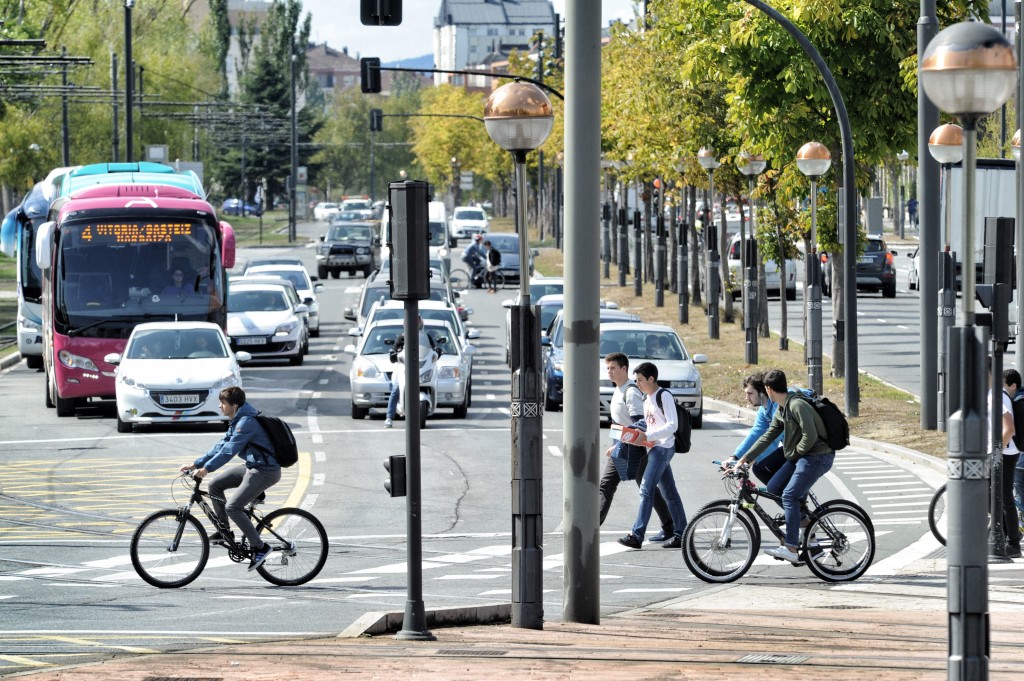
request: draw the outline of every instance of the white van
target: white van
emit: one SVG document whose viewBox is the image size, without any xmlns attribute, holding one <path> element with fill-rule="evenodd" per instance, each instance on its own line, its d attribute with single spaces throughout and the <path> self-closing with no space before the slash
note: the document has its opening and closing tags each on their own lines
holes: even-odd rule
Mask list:
<svg viewBox="0 0 1024 681">
<path fill-rule="evenodd" d="M 456 244 L 450 233 L 446 207 L 444 203 L 439 201 L 431 201 L 428 207 L 428 219 L 430 236 L 429 249 L 429 256 L 431 260 L 441 260 L 448 272 L 451 270 L 451 252 Z M 390 206 L 385 206 L 381 218 L 381 233 L 384 237 L 381 242 L 386 245 L 390 240 Z M 381 255 L 382 260 L 386 260 L 390 257 L 385 245 Z"/>
</svg>

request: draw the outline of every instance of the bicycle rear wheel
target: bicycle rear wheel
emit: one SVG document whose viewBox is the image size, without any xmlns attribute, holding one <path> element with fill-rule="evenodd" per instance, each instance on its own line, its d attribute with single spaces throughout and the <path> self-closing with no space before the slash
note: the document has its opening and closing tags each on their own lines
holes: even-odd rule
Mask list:
<svg viewBox="0 0 1024 681">
<path fill-rule="evenodd" d="M 449 281 L 453 289 L 461 292 L 467 290 L 470 286 L 470 274 L 465 270 L 461 268 L 455 268 L 449 274 Z"/>
<path fill-rule="evenodd" d="M 855 505 L 847 502 L 841 506 L 823 507 L 812 513 L 810 521 L 803 534 L 800 553 L 811 571 L 822 580 L 830 582 L 853 581 L 860 577 L 871 565 L 875 551 L 875 540 L 873 528 L 866 514 Z"/>
<path fill-rule="evenodd" d="M 328 541 L 325 529 L 317 518 L 307 511 L 296 508 L 282 508 L 267 514 L 256 528 L 263 542 L 272 545 L 275 550 L 257 570 L 262 577 L 274 584 L 284 586 L 294 586 L 303 584 L 311 580 L 320 572 L 326 561 L 328 550 Z"/>
<path fill-rule="evenodd" d="M 938 487 L 930 502 L 928 512 L 928 521 L 931 532 L 942 545 L 946 547 L 946 538 L 945 533 L 946 521 L 945 517 L 946 505 L 945 501 L 946 483 Z"/>
<path fill-rule="evenodd" d="M 688 523 L 682 539 L 682 550 L 684 561 L 692 573 L 703 581 L 711 583 L 727 583 L 737 580 L 747 572 L 755 560 L 760 544 L 760 535 L 756 523 L 751 520 L 748 513 L 738 509 L 734 516 L 729 507 L 714 506 L 699 513 Z"/>
<path fill-rule="evenodd" d="M 130 545 L 130 556 L 135 571 L 147 583 L 160 588 L 176 588 L 184 586 L 195 580 L 203 570 L 209 557 L 209 546 L 207 533 L 200 522 L 192 514 L 182 517 L 173 509 L 166 509 L 152 514 L 143 520 L 133 534 Z"/>
</svg>

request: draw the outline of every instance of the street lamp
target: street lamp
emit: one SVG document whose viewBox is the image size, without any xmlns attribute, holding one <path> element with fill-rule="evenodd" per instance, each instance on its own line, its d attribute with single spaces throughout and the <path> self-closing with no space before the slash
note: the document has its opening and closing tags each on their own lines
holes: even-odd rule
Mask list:
<svg viewBox="0 0 1024 681">
<path fill-rule="evenodd" d="M 404 168 L 399 171 L 400 179 L 404 182 L 407 178 L 407 172 Z"/>
<path fill-rule="evenodd" d="M 715 156 L 714 150 L 703 146 L 698 152 L 697 159 L 701 166 L 708 171 L 709 181 L 709 198 L 705 202 L 705 207 L 707 218 L 704 227 L 704 235 L 708 258 L 707 267 L 707 301 L 708 335 L 709 339 L 719 339 L 719 321 L 718 300 L 720 285 L 718 274 L 719 255 L 716 249 L 717 241 L 717 233 L 714 220 L 714 170 L 721 165 Z"/>
<path fill-rule="evenodd" d="M 943 220 L 943 249 L 939 252 L 938 273 L 939 279 L 938 296 L 937 387 L 937 426 L 945 432 L 949 413 L 947 405 L 949 388 L 948 355 L 948 335 L 954 324 L 956 305 L 955 260 L 951 251 L 951 166 L 961 161 L 963 156 L 963 130 L 957 124 L 945 124 L 935 129 L 930 135 L 928 145 L 930 154 L 940 165 L 941 170 L 940 183 L 943 188 L 944 215 Z M 925 252 L 922 257 L 930 257 Z"/>
<path fill-rule="evenodd" d="M 898 187 L 899 199 L 896 227 L 894 231 L 898 233 L 900 238 L 903 239 L 905 235 L 905 208 L 906 204 L 905 197 L 905 173 L 906 163 L 909 158 L 909 153 L 905 150 L 897 153 L 897 159 L 900 163 L 900 170 Z"/>
<path fill-rule="evenodd" d="M 1017 79 L 1017 66 L 1012 45 L 998 30 L 986 24 L 965 21 L 946 28 L 932 39 L 920 61 L 921 85 L 938 108 L 957 117 L 964 131 L 964 213 L 961 279 L 963 283 L 963 325 L 951 329 L 949 339 L 950 365 L 959 367 L 956 393 L 950 395 L 949 447 L 947 496 L 950 520 L 947 546 L 949 647 L 948 664 L 950 678 L 988 678 L 989 623 L 987 608 L 988 572 L 985 545 L 989 483 L 991 477 L 991 507 L 999 510 L 992 516 L 993 534 L 1001 540 L 1001 428 L 994 427 L 1001 415 L 999 385 L 991 390 L 994 454 L 990 459 L 983 443 L 986 385 L 985 348 L 989 339 L 988 328 L 975 326 L 974 300 L 975 296 L 974 214 L 977 128 L 978 120 L 1001 106 L 1013 92 Z M 1001 352 L 994 353 L 991 375 L 1001 381 Z M 1005 545 L 996 547 L 1005 555 Z"/>
<path fill-rule="evenodd" d="M 126 73 L 125 92 L 126 116 L 126 162 L 133 162 L 133 99 L 134 71 L 132 51 L 132 21 L 131 17 L 134 0 L 124 0 L 125 75 Z"/>
<path fill-rule="evenodd" d="M 678 242 L 677 267 L 678 315 L 680 324 L 688 324 L 689 295 L 688 290 L 688 245 L 689 227 L 685 216 L 680 222 Z M 674 165 L 676 171 L 681 177 L 686 169 L 684 163 L 680 162 Z M 687 204 L 684 198 L 680 203 L 684 208 Z"/>
<path fill-rule="evenodd" d="M 554 217 L 556 247 L 562 250 L 564 246 L 562 230 L 563 226 L 562 214 L 563 206 L 563 175 L 564 153 L 560 150 L 556 155 L 556 185 L 555 208 L 555 219 Z M 604 277 L 608 279 L 609 275 L 608 267 L 609 263 L 608 256 L 606 254 Z M 608 248 L 607 225 L 606 230 L 605 247 Z"/>
<path fill-rule="evenodd" d="M 764 171 L 767 164 L 762 155 L 749 153 L 745 151 L 740 153 L 737 162 L 739 171 L 748 178 L 748 204 L 750 208 L 750 241 L 752 245 L 749 253 L 754 257 L 748 261 L 748 250 L 744 220 L 740 222 L 741 235 L 740 244 L 740 275 L 742 279 L 742 309 L 746 337 L 745 348 L 745 361 L 749 364 L 758 364 L 758 341 L 757 332 L 759 305 L 757 294 L 755 219 L 754 199 L 753 195 L 756 176 Z M 785 259 L 780 257 L 780 298 L 784 297 L 786 280 Z"/>
<path fill-rule="evenodd" d="M 456 157 L 451 157 L 452 179 L 452 211 L 460 204 L 460 198 L 459 194 L 460 186 L 460 169 L 461 165 Z"/>
<path fill-rule="evenodd" d="M 810 253 L 805 254 L 805 279 L 807 283 L 808 298 L 805 302 L 806 348 L 806 356 L 808 375 L 808 386 L 819 395 L 823 395 L 822 356 L 821 268 L 818 254 L 816 230 L 817 196 L 817 179 L 829 169 L 831 162 L 831 155 L 827 148 L 819 142 L 813 141 L 802 146 L 797 154 L 796 161 L 798 168 L 810 181 L 811 213 Z M 852 243 L 846 247 L 856 247 Z M 846 285 L 856 285 L 854 281 Z"/>
<path fill-rule="evenodd" d="M 543 144 L 553 127 L 553 112 L 549 99 L 538 86 L 528 83 L 515 81 L 502 86 L 491 93 L 484 107 L 485 127 L 492 140 L 513 154 L 517 194 L 516 211 L 519 230 L 520 293 L 518 304 L 512 306 L 510 313 L 511 332 L 519 341 L 511 348 L 512 384 L 512 463 L 513 517 L 512 576 L 513 588 L 511 621 L 513 626 L 536 629 L 543 629 L 543 534 L 542 493 L 543 471 L 542 446 L 542 388 L 540 378 L 540 311 L 531 307 L 528 277 L 529 251 L 526 221 L 526 154 Z"/>
</svg>

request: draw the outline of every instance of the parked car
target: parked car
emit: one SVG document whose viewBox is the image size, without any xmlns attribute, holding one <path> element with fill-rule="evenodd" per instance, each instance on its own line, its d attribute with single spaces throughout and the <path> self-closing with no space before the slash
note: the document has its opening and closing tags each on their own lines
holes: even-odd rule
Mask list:
<svg viewBox="0 0 1024 681">
<path fill-rule="evenodd" d="M 280 285 L 268 283 L 255 283 L 235 282 L 229 287 L 227 325 L 232 350 L 245 349 L 253 359 L 283 359 L 296 366 L 303 363 L 303 346 L 308 343 L 308 328 L 301 315 L 309 311 L 304 303 L 294 306 Z"/>
<path fill-rule="evenodd" d="M 858 257 L 856 268 L 857 290 L 880 292 L 884 298 L 896 298 L 896 269 L 893 258 L 898 255 L 896 251 L 890 249 L 880 235 L 868 234 L 863 254 Z M 831 297 L 831 255 L 826 253 L 822 257 L 822 295 Z"/>
<path fill-rule="evenodd" d="M 541 336 L 544 385 L 544 402 L 546 411 L 555 411 L 563 404 L 564 396 L 564 309 L 557 313 L 549 326 Z M 638 323 L 642 320 L 638 314 L 610 308 L 602 308 L 599 312 L 599 319 L 601 324 L 614 322 L 625 323 Z"/>
<path fill-rule="evenodd" d="M 450 227 L 451 235 L 456 238 L 470 238 L 477 234 L 483 234 L 488 231 L 489 223 L 486 213 L 480 207 L 466 206 L 459 206 L 454 209 Z"/>
<path fill-rule="evenodd" d="M 342 271 L 347 271 L 351 276 L 360 271 L 366 278 L 377 268 L 380 261 L 380 238 L 374 234 L 374 225 L 363 222 L 332 222 L 326 234 L 321 235 L 319 244 L 316 249 L 317 271 L 319 279 L 326 279 L 329 273 L 335 279 L 339 278 Z"/>
<path fill-rule="evenodd" d="M 221 207 L 221 213 L 229 215 L 261 215 L 263 211 L 259 205 L 250 201 L 243 201 L 237 198 L 229 198 L 224 200 Z"/>
<path fill-rule="evenodd" d="M 276 276 L 291 281 L 308 309 L 308 323 L 310 335 L 318 338 L 320 329 L 319 306 L 316 294 L 323 290 L 323 285 L 319 282 L 319 278 L 311 278 L 304 266 L 292 265 L 264 265 L 245 269 L 247 275 L 267 275 Z"/>
<path fill-rule="evenodd" d="M 740 237 L 738 234 L 733 236 L 730 242 L 727 257 L 727 262 L 731 279 L 728 289 L 735 301 L 740 296 L 742 287 L 743 275 L 740 271 L 741 262 L 740 255 Z M 774 261 L 768 261 L 764 263 L 766 285 L 766 289 L 769 294 L 780 295 L 780 269 L 778 263 Z M 796 300 L 796 273 L 798 265 L 796 259 L 786 259 L 786 300 Z"/>
<path fill-rule="evenodd" d="M 313 211 L 314 219 L 318 221 L 328 221 L 339 212 L 340 208 L 339 204 L 332 202 L 320 202 L 315 205 Z"/>
<path fill-rule="evenodd" d="M 690 355 L 676 332 L 669 326 L 647 323 L 613 323 L 600 324 L 600 342 L 599 351 L 602 359 L 598 368 L 602 377 L 600 385 L 601 419 L 607 421 L 610 417 L 610 403 L 614 387 L 607 377 L 603 357 L 614 352 L 622 352 L 629 358 L 631 370 L 642 361 L 649 361 L 659 369 L 658 384 L 671 392 L 676 402 L 688 410 L 693 428 L 702 428 L 703 400 L 701 379 L 695 365 L 708 361 L 704 354 Z"/>
<path fill-rule="evenodd" d="M 232 353 L 224 333 L 216 324 L 204 322 L 152 322 L 137 325 L 129 337 L 123 354 L 113 353 L 106 356 L 103 361 L 116 366 L 115 394 L 118 432 L 131 432 L 136 425 L 217 422 L 226 420 L 219 410 L 219 392 L 222 388 L 242 385 L 239 363 L 250 360 L 250 354 L 243 351 Z"/>
</svg>

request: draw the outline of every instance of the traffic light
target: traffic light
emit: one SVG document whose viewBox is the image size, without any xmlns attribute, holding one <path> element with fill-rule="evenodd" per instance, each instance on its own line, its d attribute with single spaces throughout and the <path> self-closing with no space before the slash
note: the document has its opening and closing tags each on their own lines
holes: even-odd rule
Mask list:
<svg viewBox="0 0 1024 681">
<path fill-rule="evenodd" d="M 392 455 L 382 463 L 389 474 L 389 480 L 384 483 L 384 487 L 391 497 L 402 497 L 406 496 L 406 459 L 405 455 Z"/>
<path fill-rule="evenodd" d="M 370 132 L 378 132 L 382 131 L 382 125 L 383 113 L 381 109 L 370 109 Z"/>
<path fill-rule="evenodd" d="M 364 93 L 381 93 L 380 59 L 375 57 L 360 58 L 361 80 L 361 91 Z"/>
<path fill-rule="evenodd" d="M 394 26 L 402 24 L 402 0 L 360 0 L 360 17 L 362 25 L 375 26 Z"/>
</svg>

